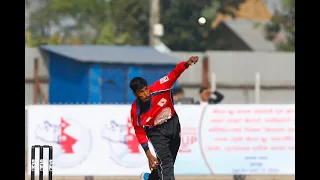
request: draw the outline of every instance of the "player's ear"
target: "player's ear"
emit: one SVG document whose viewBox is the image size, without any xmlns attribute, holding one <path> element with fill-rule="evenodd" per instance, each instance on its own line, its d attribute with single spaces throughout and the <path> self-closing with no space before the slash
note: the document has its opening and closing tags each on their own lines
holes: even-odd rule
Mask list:
<svg viewBox="0 0 320 180">
<path fill-rule="evenodd" d="M 135 92 L 133 92 L 134 96 L 137 97 L 138 97 L 137 93 Z"/>
</svg>

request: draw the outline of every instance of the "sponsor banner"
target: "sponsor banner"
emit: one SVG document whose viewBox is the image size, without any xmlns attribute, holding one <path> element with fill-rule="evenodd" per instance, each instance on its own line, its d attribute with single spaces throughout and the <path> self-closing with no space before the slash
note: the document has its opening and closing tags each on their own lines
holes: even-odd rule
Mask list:
<svg viewBox="0 0 320 180">
<path fill-rule="evenodd" d="M 294 105 L 218 105 L 206 107 L 200 122 L 200 134 L 199 138 L 201 151 L 207 166 L 212 174 L 294 174 L 295 170 L 295 110 Z"/>
<path fill-rule="evenodd" d="M 295 168 L 295 146 L 294 105 L 212 105 L 206 107 L 195 105 L 177 105 L 176 109 L 180 119 L 181 127 L 181 145 L 175 165 L 175 174 L 180 175 L 241 174 L 294 174 Z M 130 105 L 36 105 L 28 107 L 28 145 L 30 150 L 31 146 L 39 144 L 53 146 L 53 171 L 56 176 L 73 176 L 96 175 L 94 176 L 138 175 L 142 172 L 148 172 L 148 163 L 143 150 L 136 139 L 130 120 Z M 46 170 L 48 153 L 45 148 L 44 153 L 44 166 Z M 37 149 L 36 154 L 36 162 L 38 161 L 39 153 Z M 38 168 L 38 163 L 36 163 L 36 173 Z M 155 154 L 151 145 L 151 151 Z M 29 164 L 31 165 L 29 152 Z M 45 176 L 48 171 L 44 170 Z"/>
</svg>

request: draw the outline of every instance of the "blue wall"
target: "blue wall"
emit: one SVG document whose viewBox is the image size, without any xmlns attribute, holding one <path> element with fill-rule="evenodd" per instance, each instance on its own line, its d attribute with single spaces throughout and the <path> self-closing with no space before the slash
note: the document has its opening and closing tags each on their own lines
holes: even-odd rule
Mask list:
<svg viewBox="0 0 320 180">
<path fill-rule="evenodd" d="M 100 103 L 101 99 L 100 101 L 101 81 L 102 81 L 101 76 L 101 68 L 100 64 L 92 64 L 89 73 L 89 93 L 90 103 L 95 104 Z"/>
<path fill-rule="evenodd" d="M 175 66 L 173 65 L 134 65 L 112 64 L 84 63 L 52 53 L 48 53 L 50 60 L 49 68 L 51 81 L 49 87 L 49 99 L 50 103 L 93 103 L 91 104 L 100 103 L 132 103 L 135 98 L 129 86 L 130 80 L 136 76 L 140 76 L 146 79 L 150 85 L 162 77 L 168 74 Z"/>
<path fill-rule="evenodd" d="M 128 99 L 128 83 L 129 85 L 128 76 L 128 71 L 129 67 L 126 65 L 104 64 L 102 65 L 101 66 L 101 78 L 102 80 L 100 92 L 101 96 L 100 102 L 103 103 L 127 103 Z"/>
<path fill-rule="evenodd" d="M 135 77 L 138 76 L 142 77 L 146 79 L 149 85 L 153 84 L 155 82 L 161 78 L 169 73 L 175 66 L 176 65 L 141 65 L 129 69 L 129 81 L 127 86 L 129 87 L 130 80 Z M 132 103 L 134 101 L 135 97 L 132 92 L 131 89 L 129 93 L 129 98 L 128 103 Z M 175 85 L 176 86 L 177 82 Z"/>
<path fill-rule="evenodd" d="M 88 89 L 89 81 L 88 76 L 89 68 L 89 64 L 83 63 L 78 62 L 72 59 L 68 58 L 52 53 L 48 53 L 50 61 L 49 62 L 50 81 L 49 90 L 49 103 L 85 103 L 89 102 L 89 93 Z"/>
<path fill-rule="evenodd" d="M 169 65 L 158 66 L 150 65 L 133 65 L 111 64 L 104 64 L 98 65 L 96 64 L 91 66 L 90 75 L 90 102 L 93 103 L 132 103 L 135 98 L 129 86 L 130 80 L 135 77 L 140 76 L 146 79 L 150 85 L 162 77 L 168 74 L 175 66 Z"/>
</svg>

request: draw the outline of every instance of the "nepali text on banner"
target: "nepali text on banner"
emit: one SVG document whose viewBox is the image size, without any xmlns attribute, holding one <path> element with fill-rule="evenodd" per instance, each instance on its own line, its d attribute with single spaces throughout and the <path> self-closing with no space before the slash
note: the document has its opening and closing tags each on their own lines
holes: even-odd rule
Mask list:
<svg viewBox="0 0 320 180">
<path fill-rule="evenodd" d="M 295 109 L 294 104 L 290 105 L 210 105 L 205 107 L 197 105 L 175 105 L 181 124 L 181 143 L 179 153 L 175 165 L 175 174 L 180 175 L 243 174 L 295 174 Z M 138 175 L 142 172 L 148 172 L 148 166 L 147 159 L 135 136 L 130 119 L 130 105 L 33 105 L 28 108 L 28 145 L 30 149 L 32 145 L 45 144 L 53 146 L 54 150 L 54 174 L 60 176 L 82 176 L 86 175 L 105 176 L 111 176 Z M 45 149 L 44 156 L 44 167 L 47 167 L 47 153 Z M 153 153 L 153 145 L 149 144 Z M 38 159 L 38 150 L 35 157 Z M 30 162 L 30 151 L 28 153 Z"/>
</svg>

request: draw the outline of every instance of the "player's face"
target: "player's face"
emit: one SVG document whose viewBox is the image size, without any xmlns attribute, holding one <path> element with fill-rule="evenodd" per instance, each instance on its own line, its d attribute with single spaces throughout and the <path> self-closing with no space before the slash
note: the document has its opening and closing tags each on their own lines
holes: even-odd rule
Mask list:
<svg viewBox="0 0 320 180">
<path fill-rule="evenodd" d="M 146 102 L 150 100 L 151 96 L 150 89 L 146 86 L 144 87 L 135 93 L 135 96 L 139 98 L 141 101 Z"/>
</svg>

